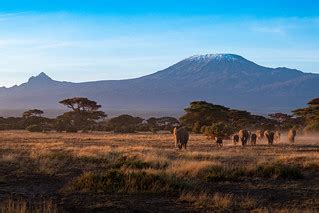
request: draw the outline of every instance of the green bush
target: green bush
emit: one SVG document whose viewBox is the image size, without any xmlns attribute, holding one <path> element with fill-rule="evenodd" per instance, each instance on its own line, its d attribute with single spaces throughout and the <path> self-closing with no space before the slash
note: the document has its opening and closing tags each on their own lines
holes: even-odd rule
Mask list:
<svg viewBox="0 0 319 213">
<path fill-rule="evenodd" d="M 30 125 L 25 129 L 31 132 L 42 132 L 43 130 L 42 126 L 41 125 L 33 124 L 35 125 Z"/>
</svg>

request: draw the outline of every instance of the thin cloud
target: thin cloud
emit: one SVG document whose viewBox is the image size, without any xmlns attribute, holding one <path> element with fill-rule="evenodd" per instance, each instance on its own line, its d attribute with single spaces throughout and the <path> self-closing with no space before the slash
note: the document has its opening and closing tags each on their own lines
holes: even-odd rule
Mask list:
<svg viewBox="0 0 319 213">
<path fill-rule="evenodd" d="M 266 26 L 262 27 L 261 26 L 259 27 L 253 27 L 251 30 L 254 32 L 260 33 L 271 34 L 280 35 L 282 36 L 287 34 L 286 30 L 284 28 L 278 27 L 264 27 Z"/>
<path fill-rule="evenodd" d="M 31 11 L 25 11 L 23 12 L 9 13 L 0 13 L 0 18 L 7 17 L 11 17 L 23 15 L 31 13 Z"/>
</svg>

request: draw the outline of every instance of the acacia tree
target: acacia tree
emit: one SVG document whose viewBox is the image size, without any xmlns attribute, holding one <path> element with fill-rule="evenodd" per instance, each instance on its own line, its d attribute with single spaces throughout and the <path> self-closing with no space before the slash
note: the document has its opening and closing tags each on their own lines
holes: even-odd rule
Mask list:
<svg viewBox="0 0 319 213">
<path fill-rule="evenodd" d="M 274 114 L 269 114 L 269 117 L 275 121 L 276 121 L 277 128 L 278 127 L 283 130 L 287 130 L 298 126 L 302 126 L 302 120 L 299 116 L 299 118 L 293 117 L 293 115 L 290 115 L 282 113 L 272 113 Z"/>
<path fill-rule="evenodd" d="M 47 126 L 48 123 L 50 123 L 50 119 L 43 117 L 42 116 L 44 112 L 42 110 L 36 109 L 32 109 L 27 111 L 22 114 L 22 120 L 21 122 L 23 126 L 23 128 L 27 128 L 33 126 L 36 130 L 41 131 L 46 129 L 45 126 Z"/>
<path fill-rule="evenodd" d="M 180 119 L 181 123 L 186 126 L 194 132 L 198 133 L 202 130 L 204 130 L 203 126 L 211 126 L 212 124 L 221 123 L 229 124 L 238 130 L 242 128 L 258 128 L 262 127 L 269 128 L 269 127 L 273 128 L 275 122 L 262 116 L 253 115 L 246 111 L 232 109 L 219 105 L 217 105 L 203 101 L 196 101 L 191 103 L 189 107 L 185 109 L 185 113 Z"/>
<path fill-rule="evenodd" d="M 92 124 L 95 124 L 96 121 L 100 119 L 104 118 L 107 116 L 103 111 L 99 111 L 102 105 L 98 105 L 97 102 L 87 99 L 89 98 L 79 97 L 73 97 L 75 98 L 71 98 L 60 101 L 59 103 L 64 105 L 73 110 L 63 114 L 63 115 L 58 117 L 58 122 L 60 126 L 62 125 L 67 128 L 71 128 L 75 131 L 80 130 L 86 130 L 91 128 Z"/>
<path fill-rule="evenodd" d="M 186 114 L 181 117 L 180 119 L 181 123 L 190 129 L 195 130 L 195 132 L 199 132 L 201 127 L 204 126 L 208 126 L 215 122 L 227 120 L 228 117 L 227 112 L 229 109 L 225 107 L 220 105 L 216 105 L 203 101 L 193 101 L 195 102 L 191 102 L 189 107 L 185 109 Z"/>
<path fill-rule="evenodd" d="M 319 131 L 319 98 L 316 98 L 308 102 L 308 107 L 300 109 L 293 111 L 294 115 L 298 116 L 298 117 L 302 118 L 305 123 L 306 127 L 306 130 L 315 131 Z"/>
<path fill-rule="evenodd" d="M 138 125 L 142 124 L 143 120 L 142 118 L 138 117 L 134 117 L 130 115 L 124 114 L 117 117 L 112 118 L 108 123 L 112 130 L 119 133 L 134 133 Z"/>
<path fill-rule="evenodd" d="M 33 109 L 29 110 L 23 113 L 22 117 L 23 115 L 23 119 L 24 118 L 26 119 L 32 117 L 40 117 L 42 116 L 44 112 L 42 110 L 36 109 Z"/>
</svg>

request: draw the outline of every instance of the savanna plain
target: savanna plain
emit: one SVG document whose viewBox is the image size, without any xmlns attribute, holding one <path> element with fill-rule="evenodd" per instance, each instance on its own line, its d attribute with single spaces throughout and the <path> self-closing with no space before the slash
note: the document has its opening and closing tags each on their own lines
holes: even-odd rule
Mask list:
<svg viewBox="0 0 319 213">
<path fill-rule="evenodd" d="M 224 146 L 220 147 L 202 135 L 191 134 L 187 149 L 175 150 L 173 136 L 169 133 L 155 133 L 116 134 L 104 132 L 78 133 L 34 133 L 23 131 L 0 131 L 0 212 L 36 212 L 123 211 L 154 212 L 233 211 L 278 212 L 319 212 L 319 137 L 315 135 L 297 135 L 295 144 L 288 144 L 286 133 L 282 134 L 281 141 L 269 147 L 265 141 L 258 141 L 256 146 L 247 146 L 233 145 L 232 141 L 224 141 Z"/>
</svg>

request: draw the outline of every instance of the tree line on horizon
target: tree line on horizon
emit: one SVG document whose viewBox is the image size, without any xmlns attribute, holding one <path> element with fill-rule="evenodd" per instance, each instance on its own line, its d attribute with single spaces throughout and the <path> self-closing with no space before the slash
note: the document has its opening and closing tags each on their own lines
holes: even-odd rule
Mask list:
<svg viewBox="0 0 319 213">
<path fill-rule="evenodd" d="M 22 114 L 22 117 L 10 117 L 6 118 L 0 117 L 0 130 L 28 130 L 32 132 L 45 132 L 54 130 L 60 132 L 76 132 L 80 131 L 84 132 L 91 131 L 112 131 L 118 133 L 132 133 L 138 131 L 148 131 L 155 132 L 163 130 L 170 130 L 179 122 L 176 118 L 170 117 L 160 117 L 158 118 L 152 117 L 146 120 L 142 118 L 126 114 L 121 115 L 107 120 L 107 116 L 104 111 L 100 111 L 101 106 L 96 102 L 84 97 L 75 97 L 62 100 L 63 101 L 58 102 L 71 110 L 55 118 L 48 118 L 43 116 L 44 112 L 39 109 L 32 109 L 27 111 Z"/>
<path fill-rule="evenodd" d="M 164 117 L 158 118 L 152 117 L 146 120 L 142 118 L 125 114 L 109 119 L 105 113 L 99 109 L 102 107 L 96 102 L 84 97 L 75 97 L 62 100 L 58 102 L 71 110 L 55 118 L 47 118 L 43 116 L 44 112 L 39 109 L 32 109 L 23 113 L 21 117 L 10 117 L 6 118 L 0 117 L 0 130 L 21 130 L 25 129 L 34 132 L 42 132 L 54 130 L 60 132 L 111 131 L 121 133 L 132 133 L 138 131 L 148 131 L 155 132 L 163 130 L 172 131 L 175 126 L 182 125 L 186 127 L 194 133 L 202 133 L 208 135 L 212 132 L 218 132 L 224 136 L 230 135 L 242 128 L 252 129 L 277 130 L 300 129 L 308 131 L 319 131 L 319 97 L 308 102 L 308 107 L 300 109 L 294 110 L 292 115 L 281 113 L 275 113 L 271 114 L 267 117 L 252 114 L 246 111 L 233 109 L 224 106 L 202 101 L 195 101 L 190 103 L 189 107 L 185 109 L 185 114 L 178 119 L 171 117 Z"/>
</svg>

